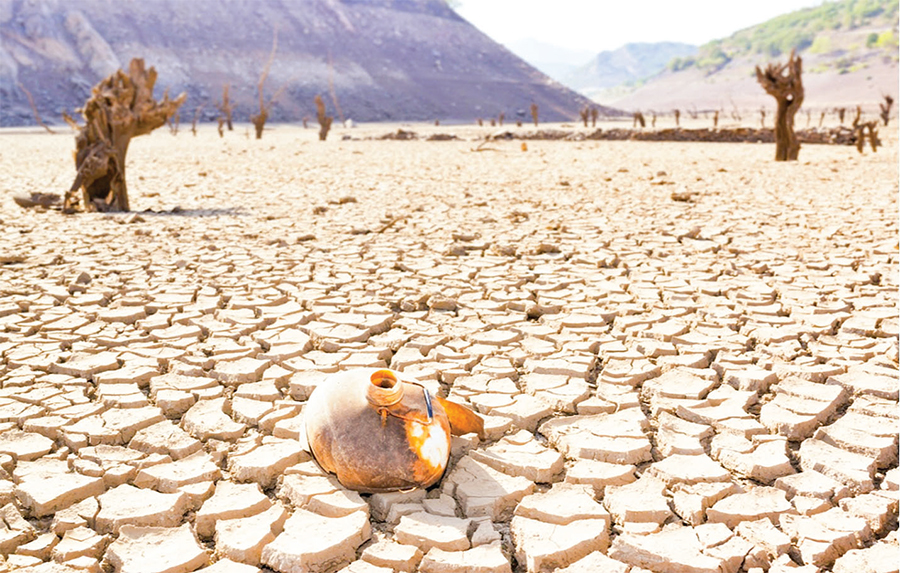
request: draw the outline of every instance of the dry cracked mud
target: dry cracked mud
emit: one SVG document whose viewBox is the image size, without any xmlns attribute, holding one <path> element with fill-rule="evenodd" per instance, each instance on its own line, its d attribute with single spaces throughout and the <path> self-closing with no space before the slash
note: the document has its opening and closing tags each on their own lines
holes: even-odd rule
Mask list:
<svg viewBox="0 0 900 573">
<path fill-rule="evenodd" d="M 0 142 L 0 571 L 164 573 L 334 572 L 730 572 L 897 571 L 898 453 L 898 147 L 894 130 L 876 155 L 841 146 L 803 146 L 800 162 L 774 163 L 772 145 L 644 142 L 496 141 L 479 146 L 475 127 L 435 127 L 461 136 L 455 141 L 364 141 L 398 126 L 336 130 L 331 141 L 316 142 L 314 131 L 278 125 L 257 142 L 240 128 L 221 140 L 210 127 L 173 137 L 162 130 L 133 143 L 127 160 L 133 213 L 63 215 L 54 210 L 18 208 L 12 193 L 63 191 L 72 180 L 72 136 L 5 132 Z M 328 373 L 363 366 L 395 367 L 485 415 L 487 438 L 454 437 L 451 464 L 441 482 L 428 491 L 367 495 L 346 490 L 313 462 L 303 443 L 303 403 Z"/>
</svg>

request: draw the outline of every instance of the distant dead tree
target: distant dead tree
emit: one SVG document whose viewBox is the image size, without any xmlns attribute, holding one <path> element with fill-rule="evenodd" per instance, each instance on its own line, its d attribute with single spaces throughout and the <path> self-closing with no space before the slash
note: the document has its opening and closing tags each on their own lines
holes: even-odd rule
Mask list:
<svg viewBox="0 0 900 573">
<path fill-rule="evenodd" d="M 878 125 L 877 121 L 866 122 L 865 126 L 868 128 L 868 133 L 871 147 L 873 152 L 877 152 L 877 146 L 880 145 L 880 141 L 877 136 L 878 129 Z"/>
<path fill-rule="evenodd" d="M 224 84 L 222 100 L 217 106 L 221 113 L 224 114 L 224 122 L 227 123 L 227 128 L 229 131 L 233 131 L 232 114 L 233 110 L 229 96 L 229 84 Z"/>
<path fill-rule="evenodd" d="M 307 116 L 303 116 L 302 121 L 302 122 L 304 129 L 307 129 L 310 118 Z"/>
<path fill-rule="evenodd" d="M 220 116 L 217 119 L 217 130 L 220 137 L 224 137 L 224 130 L 223 128 L 226 122 L 226 119 Z"/>
<path fill-rule="evenodd" d="M 172 101 L 165 92 L 161 103 L 153 99 L 153 88 L 158 75 L 153 67 L 146 69 L 143 59 L 131 59 L 128 73 L 119 70 L 96 85 L 81 111 L 86 122 L 76 135 L 76 178 L 65 196 L 63 210 L 68 213 L 74 212 L 79 202 L 77 193 L 80 188 L 84 210 L 115 211 L 129 211 L 129 204 L 125 175 L 126 155 L 131 138 L 148 133 L 166 123 L 177 111 L 186 98 L 184 92 Z"/>
<path fill-rule="evenodd" d="M 742 118 L 740 111 L 733 99 L 730 99 L 732 106 L 731 116 L 735 121 L 740 122 Z"/>
<path fill-rule="evenodd" d="M 645 118 L 641 112 L 635 112 L 633 115 L 633 128 L 636 128 L 640 123 L 640 127 L 643 128 L 646 126 Z"/>
<path fill-rule="evenodd" d="M 538 114 L 539 110 L 537 103 L 531 103 L 530 110 L 531 114 L 535 127 L 537 127 L 539 122 L 539 118 Z"/>
<path fill-rule="evenodd" d="M 496 119 L 492 118 L 491 117 L 490 122 L 491 127 L 496 127 Z"/>
<path fill-rule="evenodd" d="M 827 111 L 822 111 L 821 113 L 818 127 L 821 128 L 822 128 Z"/>
<path fill-rule="evenodd" d="M 435 119 L 434 121 L 434 125 L 439 127 L 440 123 L 439 119 Z"/>
<path fill-rule="evenodd" d="M 48 132 L 54 134 L 55 132 L 43 121 L 41 116 L 38 111 L 32 95 L 21 82 L 17 82 L 19 89 L 25 94 L 33 113 L 36 122 Z"/>
<path fill-rule="evenodd" d="M 338 101 L 334 83 L 334 68 L 330 48 L 327 53 L 328 73 L 328 84 L 329 94 L 338 117 L 342 125 L 345 121 L 344 115 Z"/>
<path fill-rule="evenodd" d="M 205 104 L 201 103 L 196 109 L 192 121 L 192 125 L 191 130 L 193 135 L 196 136 L 197 134 L 197 124 L 201 110 L 202 110 Z"/>
<path fill-rule="evenodd" d="M 479 126 L 483 126 L 483 119 L 481 118 L 477 118 L 477 123 Z"/>
<path fill-rule="evenodd" d="M 587 128 L 590 115 L 590 107 L 586 106 L 581 109 L 579 113 L 585 127 Z"/>
<path fill-rule="evenodd" d="M 692 120 L 693 118 L 695 121 L 698 117 L 698 112 L 696 108 L 696 105 L 693 105 L 692 109 L 687 111 L 689 114 Z"/>
<path fill-rule="evenodd" d="M 676 124 L 676 126 L 680 126 L 680 117 L 681 113 L 679 109 L 675 109 L 674 112 L 674 116 Z"/>
<path fill-rule="evenodd" d="M 715 110 L 713 117 L 713 125 L 714 129 L 717 129 L 719 118 L 719 110 Z"/>
<path fill-rule="evenodd" d="M 863 153 L 865 145 L 866 135 L 867 134 L 873 152 L 877 152 L 877 148 L 881 143 L 877 135 L 878 129 L 878 122 L 874 121 L 862 122 L 857 120 L 854 124 L 853 128 L 855 133 L 856 146 L 859 153 Z"/>
<path fill-rule="evenodd" d="M 766 111 L 764 107 L 761 107 L 759 111 L 760 115 L 760 124 L 761 128 L 764 128 L 765 126 Z"/>
<path fill-rule="evenodd" d="M 810 125 L 811 121 L 811 111 L 807 109 L 805 112 L 806 113 L 807 121 L 806 125 L 807 129 Z"/>
<path fill-rule="evenodd" d="M 852 122 L 852 126 L 855 130 L 858 127 L 861 121 L 862 113 L 861 106 L 857 105 L 856 109 L 856 113 Z"/>
<path fill-rule="evenodd" d="M 166 123 L 169 127 L 171 135 L 176 136 L 179 130 L 180 124 L 180 112 L 176 111 L 174 115 L 167 119 Z"/>
<path fill-rule="evenodd" d="M 273 45 L 268 59 L 262 72 L 258 83 L 259 101 L 259 113 L 255 115 L 251 115 L 251 121 L 255 127 L 256 139 L 261 139 L 271 106 L 282 90 L 278 90 L 267 105 L 264 99 L 264 84 L 269 72 L 274 59 L 277 48 L 278 31 L 276 26 L 273 32 Z"/>
<path fill-rule="evenodd" d="M 498 116 L 498 122 L 499 126 L 503 126 L 505 118 L 505 114 L 502 112 L 500 112 Z"/>
<path fill-rule="evenodd" d="M 793 131 L 794 117 L 801 106 L 804 98 L 804 91 L 802 83 L 802 59 L 792 50 L 788 62 L 783 64 L 769 64 L 764 72 L 756 65 L 756 78 L 766 92 L 774 97 L 777 102 L 775 125 L 776 153 L 776 161 L 798 160 L 800 142 Z"/>
<path fill-rule="evenodd" d="M 845 108 L 841 107 L 840 108 L 836 108 L 835 110 L 839 118 L 841 125 L 843 125 L 845 117 Z"/>
<path fill-rule="evenodd" d="M 521 120 L 517 120 L 516 122 L 516 126 L 520 128 L 523 126 L 523 122 Z"/>
<path fill-rule="evenodd" d="M 894 100 L 891 95 L 883 95 L 884 103 L 879 103 L 880 111 L 880 116 L 884 123 L 884 126 L 888 126 L 890 115 L 891 110 Z"/>
<path fill-rule="evenodd" d="M 317 119 L 320 126 L 319 135 L 319 141 L 325 141 L 333 121 L 333 116 L 327 116 L 324 102 L 320 95 L 316 95 L 314 101 L 317 111 Z"/>
<path fill-rule="evenodd" d="M 657 115 L 655 111 L 651 111 L 651 128 L 655 128 L 656 125 Z"/>
<path fill-rule="evenodd" d="M 592 127 L 596 127 L 597 120 L 599 115 L 599 111 L 596 107 L 592 107 L 591 110 L 591 115 Z"/>
</svg>

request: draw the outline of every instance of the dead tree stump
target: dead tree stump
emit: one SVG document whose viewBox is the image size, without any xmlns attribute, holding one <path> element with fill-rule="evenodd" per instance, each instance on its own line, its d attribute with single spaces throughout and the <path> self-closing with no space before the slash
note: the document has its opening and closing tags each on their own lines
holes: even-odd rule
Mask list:
<svg viewBox="0 0 900 573">
<path fill-rule="evenodd" d="M 799 155 L 800 143 L 793 129 L 795 115 L 801 106 L 804 98 L 804 91 L 801 78 L 802 72 L 802 59 L 792 51 L 788 62 L 783 64 L 769 64 L 764 72 L 757 65 L 756 70 L 757 79 L 765 91 L 777 99 L 777 107 L 775 125 L 776 151 L 776 161 L 797 160 Z"/>
<path fill-rule="evenodd" d="M 657 115 L 655 111 L 653 112 L 651 112 L 651 127 L 654 128 L 655 128 L 656 125 Z"/>
<path fill-rule="evenodd" d="M 845 117 L 845 108 L 841 107 L 842 108 L 836 108 L 836 111 L 838 115 L 841 125 L 843 125 Z"/>
<path fill-rule="evenodd" d="M 217 106 L 224 116 L 224 122 L 227 123 L 227 128 L 229 131 L 233 131 L 232 114 L 233 110 L 229 96 L 229 85 L 225 84 L 223 88 L 223 95 L 222 102 Z"/>
<path fill-rule="evenodd" d="M 498 122 L 499 126 L 503 126 L 505 118 L 505 115 L 502 111 L 498 116 Z"/>
<path fill-rule="evenodd" d="M 201 110 L 202 110 L 205 104 L 201 103 L 196 109 L 193 117 L 191 130 L 193 135 L 196 136 L 197 134 L 197 124 Z"/>
<path fill-rule="evenodd" d="M 597 120 L 599 115 L 599 111 L 595 107 L 591 107 L 591 115 L 592 127 L 596 127 Z"/>
<path fill-rule="evenodd" d="M 530 107 L 531 116 L 532 116 L 535 127 L 538 127 L 538 110 L 539 112 L 538 106 L 536 103 L 532 103 Z"/>
<path fill-rule="evenodd" d="M 328 133 L 332 124 L 333 118 L 332 116 L 327 116 L 324 102 L 320 95 L 316 95 L 314 101 L 317 111 L 317 118 L 320 126 L 319 135 L 319 141 L 325 141 Z"/>
<path fill-rule="evenodd" d="M 83 208 L 87 210 L 110 211 L 129 211 L 129 203 L 125 176 L 126 154 L 131 138 L 148 133 L 164 125 L 186 99 L 184 92 L 172 101 L 165 92 L 162 102 L 153 100 L 153 88 L 158 75 L 153 67 L 146 69 L 143 59 L 136 58 L 131 60 L 128 73 L 120 70 L 103 80 L 92 89 L 92 94 L 80 111 L 87 122 L 76 134 L 76 177 L 65 197 L 63 211 L 69 213 L 74 212 L 79 203 L 78 190 L 82 191 Z"/>
<path fill-rule="evenodd" d="M 891 110 L 894 100 L 890 95 L 884 95 L 884 103 L 879 103 L 880 111 L 880 116 L 883 121 L 885 126 L 888 126 L 890 115 Z"/>
<path fill-rule="evenodd" d="M 719 118 L 719 112 L 717 109 L 714 113 L 713 120 L 713 125 L 714 129 L 717 129 Z"/>
<path fill-rule="evenodd" d="M 584 127 L 588 127 L 589 118 L 590 114 L 590 107 L 586 106 L 580 110 L 580 116 L 584 124 Z"/>
<path fill-rule="evenodd" d="M 633 115 L 633 128 L 636 128 L 640 123 L 640 127 L 643 128 L 647 125 L 644 117 L 641 112 L 635 112 Z"/>
<path fill-rule="evenodd" d="M 676 126 L 680 126 L 680 113 L 681 113 L 679 109 L 675 109 L 674 111 L 674 115 Z"/>
</svg>

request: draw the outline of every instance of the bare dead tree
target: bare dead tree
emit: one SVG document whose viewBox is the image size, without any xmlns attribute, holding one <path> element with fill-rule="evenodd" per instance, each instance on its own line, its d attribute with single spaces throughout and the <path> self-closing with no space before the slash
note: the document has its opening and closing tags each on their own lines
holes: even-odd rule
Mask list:
<svg viewBox="0 0 900 573">
<path fill-rule="evenodd" d="M 836 108 L 835 110 L 839 118 L 841 125 L 843 125 L 845 117 L 845 108 L 841 107 L 840 108 Z"/>
<path fill-rule="evenodd" d="M 530 107 L 531 116 L 532 116 L 535 127 L 539 126 L 538 125 L 538 121 L 539 117 L 538 115 L 539 109 L 537 104 L 536 103 L 532 103 Z"/>
<path fill-rule="evenodd" d="M 855 129 L 860 125 L 862 115 L 861 106 L 858 105 L 856 108 L 856 113 L 853 120 L 851 125 Z"/>
<path fill-rule="evenodd" d="M 590 113 L 590 109 L 587 105 L 585 107 L 581 109 L 579 113 L 582 120 L 584 124 L 584 127 L 588 128 L 588 124 Z"/>
<path fill-rule="evenodd" d="M 193 135 L 196 136 L 197 134 L 197 124 L 201 110 L 204 108 L 205 103 L 201 103 L 196 109 L 192 121 L 192 125 L 191 130 Z"/>
<path fill-rule="evenodd" d="M 490 120 L 490 124 L 492 127 L 496 127 L 496 119 L 492 118 Z"/>
<path fill-rule="evenodd" d="M 224 120 L 227 125 L 227 129 L 231 131 L 233 130 L 232 115 L 233 110 L 229 96 L 229 84 L 224 84 L 222 100 L 217 106 L 220 111 L 224 116 Z"/>
<path fill-rule="evenodd" d="M 696 108 L 696 107 L 695 103 L 690 111 L 689 109 L 688 112 L 691 118 L 692 119 L 696 120 L 698 117 L 698 112 Z"/>
<path fill-rule="evenodd" d="M 592 127 L 596 127 L 597 120 L 599 115 L 599 111 L 596 107 L 592 107 L 591 110 L 591 115 Z"/>
<path fill-rule="evenodd" d="M 675 109 L 674 111 L 674 115 L 676 126 L 680 126 L 680 117 L 681 113 L 679 109 Z"/>
<path fill-rule="evenodd" d="M 871 121 L 864 124 L 868 129 L 868 133 L 871 147 L 873 152 L 877 152 L 877 146 L 880 145 L 880 141 L 877 136 L 878 129 L 878 125 L 877 121 Z"/>
<path fill-rule="evenodd" d="M 777 102 L 775 126 L 776 150 L 776 161 L 798 160 L 800 142 L 793 131 L 794 117 L 801 106 L 804 98 L 804 91 L 802 83 L 802 60 L 793 50 L 787 63 L 781 64 L 770 63 L 764 72 L 756 65 L 756 78 L 766 92 L 774 97 Z"/>
<path fill-rule="evenodd" d="M 517 127 L 521 128 L 523 126 L 523 122 L 521 120 L 517 120 L 516 125 Z"/>
<path fill-rule="evenodd" d="M 165 124 L 168 118 L 174 115 L 186 98 L 184 92 L 172 101 L 166 92 L 161 103 L 153 99 L 153 88 L 158 75 L 153 67 L 146 69 L 143 59 L 131 59 L 128 74 L 120 70 L 103 80 L 92 89 L 92 94 L 80 111 L 87 122 L 76 135 L 76 177 L 65 197 L 63 211 L 69 213 L 74 212 L 79 202 L 77 193 L 80 188 L 84 210 L 117 211 L 129 211 L 129 204 L 125 175 L 125 158 L 131 138 L 149 133 Z"/>
<path fill-rule="evenodd" d="M 655 111 L 651 111 L 651 128 L 655 128 L 656 125 L 657 115 Z"/>
<path fill-rule="evenodd" d="M 48 132 L 52 134 L 56 133 L 43 121 L 41 116 L 37 109 L 35 102 L 32 95 L 21 82 L 17 82 L 18 87 L 25 95 L 28 101 L 34 116 L 36 122 Z"/>
<path fill-rule="evenodd" d="M 317 119 L 320 126 L 319 135 L 319 141 L 325 141 L 333 121 L 333 116 L 327 116 L 325 105 L 320 95 L 316 95 L 314 101 L 317 111 Z"/>
<path fill-rule="evenodd" d="M 646 126 L 645 118 L 641 112 L 634 112 L 633 117 L 633 128 L 636 128 L 640 123 L 640 127 L 643 128 Z"/>
<path fill-rule="evenodd" d="M 884 126 L 888 126 L 890 115 L 891 110 L 894 100 L 891 95 L 883 95 L 884 103 L 879 103 L 880 111 L 880 116 L 884 123 Z"/>
<path fill-rule="evenodd" d="M 334 83 L 334 68 L 330 48 L 327 53 L 328 71 L 328 84 L 329 94 L 340 122 L 343 124 L 345 121 L 344 115 L 338 101 Z"/>
<path fill-rule="evenodd" d="M 822 111 L 821 113 L 818 127 L 821 128 L 823 125 L 825 117 L 827 112 L 826 111 Z"/>
<path fill-rule="evenodd" d="M 761 107 L 759 111 L 760 115 L 760 127 L 763 128 L 765 127 L 765 123 L 766 113 L 765 108 Z"/>
<path fill-rule="evenodd" d="M 807 109 L 805 112 L 806 114 L 807 121 L 806 125 L 807 129 L 810 125 L 811 121 L 811 111 Z"/>
<path fill-rule="evenodd" d="M 714 111 L 713 121 L 713 125 L 714 129 L 717 129 L 719 118 L 719 110 Z"/>
<path fill-rule="evenodd" d="M 481 118 L 477 118 L 477 123 L 479 126 L 483 126 L 483 119 Z"/>
<path fill-rule="evenodd" d="M 167 119 L 166 124 L 168 125 L 171 135 L 176 136 L 179 130 L 180 124 L 180 112 L 176 111 L 174 115 Z"/>
<path fill-rule="evenodd" d="M 499 126 L 503 126 L 505 118 L 505 114 L 502 112 L 500 112 L 498 116 L 498 122 Z"/>
<path fill-rule="evenodd" d="M 273 31 L 273 43 L 271 52 L 258 82 L 259 104 L 259 113 L 250 117 L 251 121 L 255 127 L 256 139 L 261 139 L 264 128 L 266 122 L 272 105 L 277 95 L 273 96 L 267 106 L 264 99 L 264 84 L 269 72 L 274 59 L 277 48 L 278 31 L 276 26 Z"/>
<path fill-rule="evenodd" d="M 220 115 L 217 119 L 217 130 L 220 137 L 220 138 L 224 137 L 224 130 L 223 128 L 226 122 L 225 118 L 224 118 Z"/>
</svg>

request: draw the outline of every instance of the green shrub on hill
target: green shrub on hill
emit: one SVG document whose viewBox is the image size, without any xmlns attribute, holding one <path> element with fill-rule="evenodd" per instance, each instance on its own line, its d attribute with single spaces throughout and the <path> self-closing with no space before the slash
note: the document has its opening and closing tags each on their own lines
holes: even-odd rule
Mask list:
<svg viewBox="0 0 900 573">
<path fill-rule="evenodd" d="M 828 53 L 832 50 L 828 32 L 835 30 L 851 30 L 864 26 L 892 28 L 897 24 L 899 0 L 840 0 L 782 15 L 755 26 L 739 31 L 727 38 L 713 41 L 701 46 L 696 57 L 672 60 L 668 68 L 673 71 L 695 67 L 709 73 L 717 71 L 737 57 L 759 55 L 772 59 L 795 50 L 801 52 L 808 49 L 813 53 Z M 867 49 L 883 49 L 897 47 L 897 37 L 889 28 L 886 32 L 870 34 L 866 41 Z"/>
</svg>

